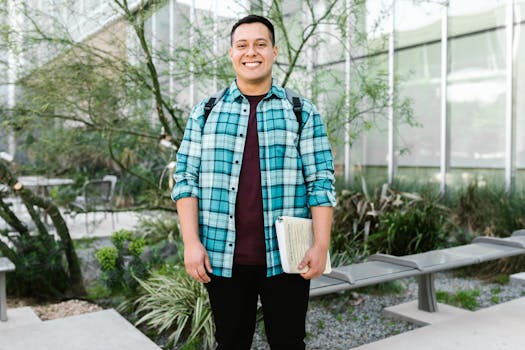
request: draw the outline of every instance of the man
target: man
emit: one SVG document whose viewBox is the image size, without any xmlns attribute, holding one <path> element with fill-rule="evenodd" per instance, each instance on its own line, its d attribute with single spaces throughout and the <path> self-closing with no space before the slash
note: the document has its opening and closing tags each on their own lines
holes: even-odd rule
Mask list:
<svg viewBox="0 0 525 350">
<path fill-rule="evenodd" d="M 272 23 L 262 16 L 250 15 L 236 22 L 232 29 L 229 55 L 237 77 L 206 119 L 204 115 L 205 99 L 194 108 L 189 118 L 184 137 L 177 155 L 176 184 L 171 195 L 177 206 L 184 245 L 184 258 L 186 270 L 194 279 L 205 284 L 209 294 L 216 330 L 217 349 L 250 349 L 254 332 L 258 297 L 262 304 L 266 333 L 271 349 L 304 349 L 305 322 L 309 293 L 309 280 L 321 275 L 325 266 L 332 221 L 332 208 L 335 203 L 332 153 L 321 118 L 313 105 L 303 98 L 301 129 L 283 88 L 275 85 L 272 79 L 272 68 L 278 54 Z M 308 267 L 307 273 L 299 274 L 284 274 L 281 266 L 274 223 L 280 215 L 313 218 L 314 244 L 307 252 L 299 268 Z"/>
</svg>

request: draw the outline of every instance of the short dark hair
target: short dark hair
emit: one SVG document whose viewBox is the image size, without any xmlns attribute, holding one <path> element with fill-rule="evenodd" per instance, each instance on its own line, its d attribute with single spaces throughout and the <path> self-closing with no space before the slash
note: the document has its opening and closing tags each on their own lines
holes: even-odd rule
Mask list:
<svg viewBox="0 0 525 350">
<path fill-rule="evenodd" d="M 230 36 L 230 41 L 232 45 L 233 43 L 233 36 L 235 31 L 239 26 L 243 24 L 254 23 L 261 23 L 267 27 L 270 33 L 271 41 L 273 46 L 275 46 L 275 40 L 274 27 L 272 23 L 266 18 L 262 16 L 251 14 L 239 20 L 233 25 Z"/>
</svg>

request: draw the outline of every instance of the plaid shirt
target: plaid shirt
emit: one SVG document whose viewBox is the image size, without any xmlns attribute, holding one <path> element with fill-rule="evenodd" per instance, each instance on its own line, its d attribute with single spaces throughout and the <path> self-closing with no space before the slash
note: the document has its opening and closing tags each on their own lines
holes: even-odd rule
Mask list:
<svg viewBox="0 0 525 350">
<path fill-rule="evenodd" d="M 176 182 L 172 194 L 173 201 L 186 197 L 196 197 L 199 201 L 199 236 L 208 253 L 214 275 L 231 278 L 236 237 L 235 228 L 235 205 L 250 109 L 249 101 L 241 93 L 234 81 L 204 122 L 204 100 L 194 107 L 188 120 L 184 136 L 177 154 L 177 165 L 174 177 Z M 257 107 L 257 126 L 258 130 L 266 253 L 267 276 L 273 276 L 283 272 L 281 265 L 274 223 L 278 216 L 310 217 L 310 206 L 335 206 L 333 157 L 325 129 L 320 116 L 311 102 L 303 98 L 302 122 L 303 126 L 300 138 L 298 134 L 299 126 L 291 104 L 287 99 L 283 88 L 272 84 L 270 91 Z"/>
</svg>

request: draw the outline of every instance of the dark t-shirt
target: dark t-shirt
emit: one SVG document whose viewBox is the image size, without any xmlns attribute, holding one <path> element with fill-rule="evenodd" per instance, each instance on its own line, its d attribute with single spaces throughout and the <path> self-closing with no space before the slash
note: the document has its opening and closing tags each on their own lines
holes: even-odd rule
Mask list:
<svg viewBox="0 0 525 350">
<path fill-rule="evenodd" d="M 234 255 L 234 263 L 240 265 L 266 265 L 265 243 L 263 209 L 260 163 L 257 127 L 256 109 L 259 102 L 263 99 L 265 95 L 260 96 L 246 96 L 250 103 L 250 112 L 245 144 L 237 194 L 235 222 L 236 226 L 236 243 Z"/>
</svg>

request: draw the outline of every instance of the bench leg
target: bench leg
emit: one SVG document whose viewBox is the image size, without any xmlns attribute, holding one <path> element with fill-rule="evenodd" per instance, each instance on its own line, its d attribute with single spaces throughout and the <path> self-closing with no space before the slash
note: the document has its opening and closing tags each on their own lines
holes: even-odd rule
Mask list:
<svg viewBox="0 0 525 350">
<path fill-rule="evenodd" d="M 430 273 L 428 274 L 419 275 L 418 306 L 419 310 L 430 312 L 437 312 L 437 303 L 434 285 L 434 275 Z"/>
<path fill-rule="evenodd" d="M 5 272 L 0 272 L 0 321 L 7 321 L 7 311 L 6 292 L 6 281 Z"/>
</svg>

